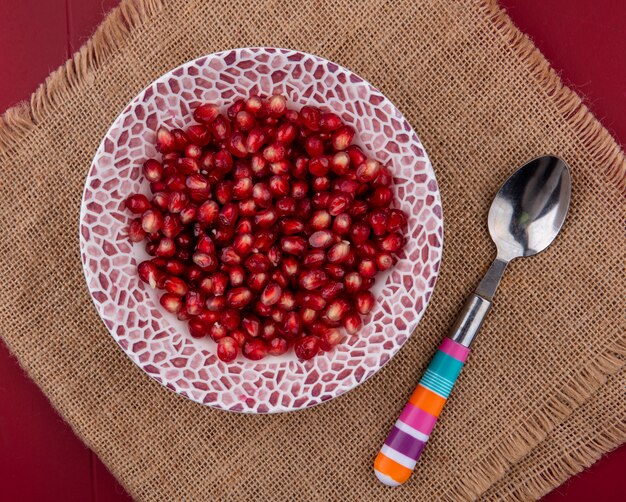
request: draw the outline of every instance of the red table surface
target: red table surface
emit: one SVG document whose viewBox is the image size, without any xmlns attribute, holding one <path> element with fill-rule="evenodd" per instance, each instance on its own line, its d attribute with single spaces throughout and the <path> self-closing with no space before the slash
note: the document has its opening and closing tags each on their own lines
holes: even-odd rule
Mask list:
<svg viewBox="0 0 626 502">
<path fill-rule="evenodd" d="M 0 500 L 124 501 L 130 498 L 94 454 L 84 446 L 53 409 L 43 394 L 25 375 L 5 346 L 0 344 Z M 626 143 L 626 40 L 623 26 L 626 19 L 626 3 L 621 0 L 598 2 L 591 0 L 502 0 L 503 4 L 522 31 L 529 34 L 567 83 L 585 97 L 590 108 L 622 144 Z M 0 79 L 0 112 L 21 100 L 26 99 L 41 81 L 84 43 L 109 9 L 117 4 L 118 0 L 2 0 L 0 6 L 0 65 L 4 75 Z M 626 495 L 626 446 L 622 446 L 545 497 L 544 501 L 555 502 L 562 500 L 623 500 Z"/>
</svg>

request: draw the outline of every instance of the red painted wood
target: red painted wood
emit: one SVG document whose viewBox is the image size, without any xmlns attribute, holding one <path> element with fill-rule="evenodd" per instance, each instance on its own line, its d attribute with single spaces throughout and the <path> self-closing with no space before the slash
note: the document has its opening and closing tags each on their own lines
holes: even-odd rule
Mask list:
<svg viewBox="0 0 626 502">
<path fill-rule="evenodd" d="M 0 342 L 0 500 L 24 500 L 121 502 L 131 500 L 102 464 L 73 434 L 52 408 L 42 393 L 24 374 Z M 622 143 L 626 143 L 626 39 L 623 35 L 623 22 L 626 18 L 626 3 L 621 0 L 554 0 L 542 2 L 535 0 L 502 0 L 510 15 L 522 30 L 528 33 L 570 86 L 586 96 L 592 110 Z M 0 80 L 0 111 L 28 97 L 42 80 L 84 42 L 101 21 L 106 11 L 117 4 L 117 0 L 1 0 L 0 5 L 0 65 L 3 76 Z M 626 447 L 624 445 L 544 498 L 546 502 L 601 500 L 615 500 L 626 497 Z"/>
</svg>

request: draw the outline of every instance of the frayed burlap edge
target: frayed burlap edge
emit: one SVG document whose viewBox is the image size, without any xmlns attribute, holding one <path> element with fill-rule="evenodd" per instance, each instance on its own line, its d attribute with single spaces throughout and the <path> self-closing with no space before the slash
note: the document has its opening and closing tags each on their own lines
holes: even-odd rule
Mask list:
<svg viewBox="0 0 626 502">
<path fill-rule="evenodd" d="M 134 28 L 141 26 L 164 7 L 163 0 L 125 0 L 107 16 L 89 41 L 66 62 L 49 76 L 32 95 L 29 103 L 24 102 L 6 111 L 0 119 L 0 153 L 11 151 L 11 145 L 25 138 L 30 131 L 52 114 L 65 99 L 80 88 L 81 83 L 88 81 L 133 34 Z M 623 366 L 626 355 L 626 338 L 617 341 L 595 360 L 583 369 L 519 430 L 513 433 L 495 449 L 470 467 L 448 491 L 447 498 L 475 498 L 488 489 L 490 485 L 505 474 L 507 469 L 543 439 L 560 422 L 605 382 L 608 375 L 613 374 Z M 517 29 L 504 10 L 500 8 L 495 0 L 480 0 L 478 5 L 491 21 L 496 34 L 507 41 L 513 55 L 524 63 L 532 76 L 551 98 L 556 113 L 561 116 L 581 143 L 603 168 L 604 173 L 623 193 L 626 189 L 626 161 L 619 146 L 583 103 L 579 96 L 563 84 L 558 76 L 529 38 Z M 545 493 L 593 462 L 602 454 L 617 446 L 626 439 L 626 427 L 618 427 L 612 431 L 606 432 L 568 456 L 555 462 L 549 474 L 539 479 L 528 480 L 518 493 L 509 495 L 522 497 Z"/>
</svg>

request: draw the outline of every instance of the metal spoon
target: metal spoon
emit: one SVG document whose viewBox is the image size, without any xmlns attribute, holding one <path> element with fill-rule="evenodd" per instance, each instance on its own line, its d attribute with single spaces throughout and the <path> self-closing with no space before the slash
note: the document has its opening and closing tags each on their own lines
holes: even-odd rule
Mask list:
<svg viewBox="0 0 626 502">
<path fill-rule="evenodd" d="M 405 482 L 410 476 L 469 353 L 469 348 L 490 308 L 491 303 L 507 265 L 513 259 L 537 254 L 549 246 L 557 236 L 565 220 L 570 201 L 571 185 L 569 170 L 564 161 L 554 156 L 543 156 L 530 161 L 516 171 L 501 187 L 492 203 L 488 217 L 489 232 L 497 248 L 497 256 L 475 291 L 469 298 L 447 337 L 443 341 L 433 359 L 388 436 L 374 462 L 375 475 L 384 485 L 397 486 Z"/>
</svg>

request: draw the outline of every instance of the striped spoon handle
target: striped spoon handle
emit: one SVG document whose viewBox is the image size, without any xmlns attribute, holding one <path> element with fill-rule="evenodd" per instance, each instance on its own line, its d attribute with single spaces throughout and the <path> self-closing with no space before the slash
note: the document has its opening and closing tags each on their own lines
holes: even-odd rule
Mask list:
<svg viewBox="0 0 626 502">
<path fill-rule="evenodd" d="M 375 474 L 382 483 L 389 486 L 397 486 L 403 484 L 410 477 L 454 385 L 469 354 L 469 348 L 491 306 L 491 302 L 476 294 L 472 294 L 466 303 L 448 337 L 444 339 L 420 381 L 386 439 L 374 462 Z"/>
</svg>

